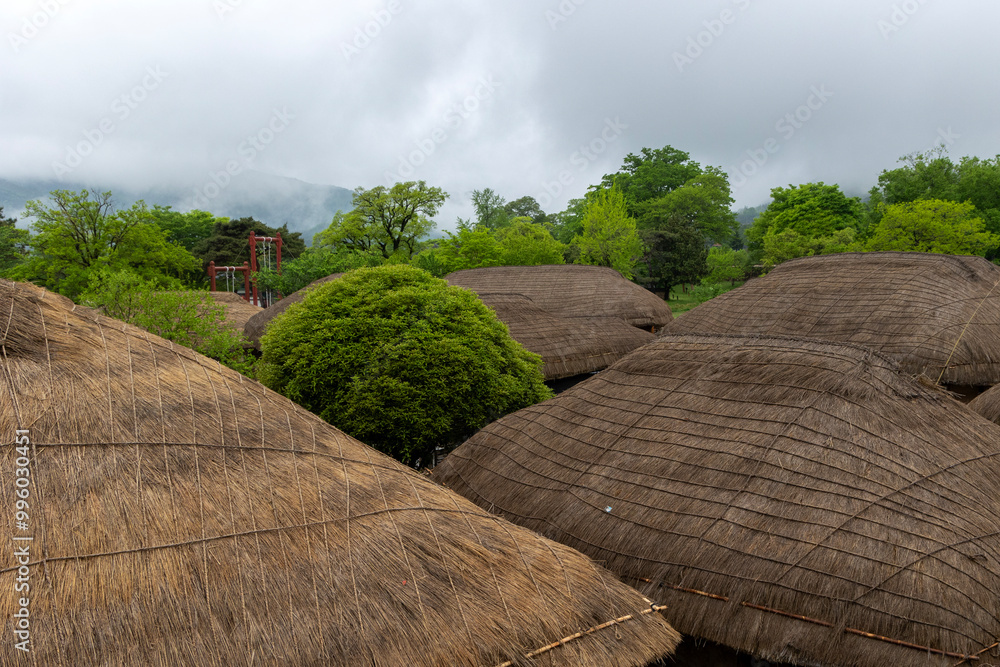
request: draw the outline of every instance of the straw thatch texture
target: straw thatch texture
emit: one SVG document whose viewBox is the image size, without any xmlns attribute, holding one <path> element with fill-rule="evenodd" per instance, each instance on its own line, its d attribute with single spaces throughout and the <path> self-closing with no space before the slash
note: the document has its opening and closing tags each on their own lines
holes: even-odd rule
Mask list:
<svg viewBox="0 0 1000 667">
<path fill-rule="evenodd" d="M 546 312 L 539 308 L 527 297 L 517 294 L 484 292 L 477 295 L 485 304 L 495 311 L 499 319 L 506 324 L 512 337 L 528 350 L 541 356 L 544 362 L 543 373 L 547 381 L 601 370 L 637 348 L 656 338 L 653 334 L 631 326 L 617 317 L 559 317 Z"/>
<path fill-rule="evenodd" d="M 997 385 L 980 394 L 971 400 L 967 405 L 968 408 L 992 422 L 1000 424 L 1000 385 Z"/>
<path fill-rule="evenodd" d="M 0 664 L 92 665 L 493 665 L 509 660 L 518 665 L 641 665 L 672 650 L 678 636 L 644 598 L 577 553 L 491 515 L 412 470 L 359 443 L 281 397 L 219 364 L 123 323 L 96 315 L 42 289 L 0 280 L 0 437 L 5 445 L 0 474 L 0 510 L 9 536 L 30 534 L 31 655 L 16 653 L 10 628 L 0 638 Z M 31 431 L 29 530 L 15 526 L 15 428 Z M 0 558 L 0 616 L 11 620 L 17 601 L 13 589 L 19 566 L 9 542 Z M 529 659 L 527 653 L 601 624 L 608 624 Z"/>
<path fill-rule="evenodd" d="M 444 277 L 449 283 L 481 293 L 487 292 L 520 294 L 529 297 L 536 306 L 549 313 L 563 317 L 618 317 L 634 327 L 659 330 L 672 320 L 672 315 L 667 303 L 647 290 L 627 280 L 612 268 L 581 265 L 546 265 L 542 266 L 512 266 L 480 268 L 457 271 Z"/>
<path fill-rule="evenodd" d="M 860 344 L 880 351 L 898 361 L 905 372 L 924 375 L 947 384 L 987 386 L 1000 383 L 1000 268 L 980 257 L 916 253 L 882 252 L 837 254 L 797 259 L 781 264 L 765 276 L 718 297 L 685 314 L 666 328 L 663 335 L 697 333 L 789 335 Z"/>
<path fill-rule="evenodd" d="M 909 665 L 948 667 L 1000 640 L 1000 430 L 938 390 L 927 388 L 899 372 L 892 360 L 860 347 L 793 339 L 708 336 L 664 336 L 557 397 L 495 421 L 449 455 L 433 477 L 485 507 L 589 555 L 639 588 L 668 602 L 668 619 L 683 633 L 702 637 L 779 662 L 866 667 Z"/>
<path fill-rule="evenodd" d="M 264 335 L 267 325 L 276 317 L 282 313 L 291 305 L 303 300 L 307 291 L 318 285 L 334 280 L 344 275 L 342 272 L 332 274 L 314 281 L 305 287 L 283 298 L 258 312 L 245 323 L 244 333 L 255 348 L 260 349 L 260 339 Z"/>
<path fill-rule="evenodd" d="M 217 304 L 225 305 L 225 324 L 238 332 L 243 332 L 245 326 L 250 319 L 262 311 L 263 309 L 245 300 L 239 295 L 232 292 L 217 291 L 208 293 Z"/>
</svg>

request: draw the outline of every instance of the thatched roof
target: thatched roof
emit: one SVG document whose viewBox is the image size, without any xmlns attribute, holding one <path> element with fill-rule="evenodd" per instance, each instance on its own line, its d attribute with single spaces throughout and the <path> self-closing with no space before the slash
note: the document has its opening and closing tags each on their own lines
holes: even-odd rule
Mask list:
<svg viewBox="0 0 1000 667">
<path fill-rule="evenodd" d="M 780 662 L 865 667 L 908 665 L 952 667 L 964 656 L 978 653 L 1000 641 L 1000 430 L 947 395 L 901 374 L 893 361 L 865 348 L 797 339 L 708 336 L 664 336 L 557 397 L 495 421 L 449 455 L 435 471 L 434 478 L 484 507 L 586 553 L 647 593 L 668 601 L 667 618 L 681 631 Z"/>
<path fill-rule="evenodd" d="M 498 664 L 641 665 L 672 650 L 678 636 L 644 598 L 577 553 L 491 515 L 413 471 L 367 447 L 272 392 L 217 363 L 123 323 L 94 314 L 40 288 L 0 281 L 0 436 L 6 444 L 0 511 L 7 519 L 8 535 L 30 535 L 30 636 L 33 665 L 494 665 Z M 15 527 L 15 430 L 20 427 L 30 432 L 30 505 L 27 531 Z M 0 615 L 11 620 L 18 602 L 14 587 L 19 565 L 12 546 L 0 552 Z M 15 662 L 14 636 L 8 629 L 0 643 L 1 663 Z"/>
<path fill-rule="evenodd" d="M 1000 424 L 1000 385 L 996 385 L 972 399 L 967 405 L 969 409 L 991 421 Z"/>
<path fill-rule="evenodd" d="M 239 332 L 243 331 L 246 324 L 251 318 L 260 313 L 263 309 L 245 300 L 239 295 L 233 292 L 217 291 L 208 293 L 216 303 L 224 305 L 226 309 L 225 317 L 226 325 Z"/>
<path fill-rule="evenodd" d="M 635 327 L 658 330 L 671 321 L 672 315 L 666 302 L 647 290 L 627 280 L 612 268 L 581 265 L 547 265 L 543 266 L 510 266 L 469 269 L 454 272 L 444 277 L 451 284 L 470 289 L 478 293 L 512 293 L 527 296 L 542 310 L 561 317 L 618 317 Z"/>
<path fill-rule="evenodd" d="M 788 335 L 860 344 L 880 351 L 898 361 L 906 372 L 926 375 L 933 380 L 957 385 L 991 385 L 1000 383 L 1000 288 L 1000 268 L 980 257 L 916 253 L 882 252 L 837 254 L 797 259 L 781 264 L 765 276 L 714 299 L 683 315 L 666 328 L 663 335 L 698 333 Z"/>
<path fill-rule="evenodd" d="M 495 311 L 499 319 L 507 325 L 512 337 L 530 351 L 540 355 L 544 362 L 543 373 L 547 381 L 601 370 L 632 351 L 655 338 L 653 334 L 629 325 L 618 317 L 560 317 L 546 312 L 536 306 L 528 297 L 516 294 L 483 292 L 477 295 L 485 304 Z"/>
<path fill-rule="evenodd" d="M 318 285 L 334 280 L 344 275 L 344 272 L 332 274 L 314 281 L 305 287 L 283 298 L 257 313 L 247 321 L 244 327 L 245 334 L 254 347 L 260 349 L 260 339 L 264 334 L 268 323 L 283 312 L 291 305 L 303 300 L 307 291 Z"/>
</svg>

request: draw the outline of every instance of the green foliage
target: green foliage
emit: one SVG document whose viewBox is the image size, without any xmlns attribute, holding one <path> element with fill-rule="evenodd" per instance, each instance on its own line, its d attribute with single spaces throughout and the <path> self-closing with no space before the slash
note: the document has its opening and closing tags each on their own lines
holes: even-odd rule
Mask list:
<svg viewBox="0 0 1000 667">
<path fill-rule="evenodd" d="M 706 261 L 708 274 L 703 280 L 703 284 L 716 284 L 726 282 L 733 283 L 738 280 L 742 280 L 746 273 L 750 254 L 745 250 L 735 250 L 728 248 L 715 246 L 709 249 Z"/>
<path fill-rule="evenodd" d="M 284 295 L 288 295 L 306 286 L 313 281 L 336 273 L 345 272 L 357 268 L 381 265 L 385 261 L 380 253 L 359 251 L 314 244 L 303 252 L 299 257 L 286 262 L 283 258 L 281 275 L 277 273 L 274 267 L 260 269 L 257 274 L 258 289 L 276 291 Z"/>
<path fill-rule="evenodd" d="M 504 198 L 489 188 L 473 191 L 472 200 L 477 219 L 476 226 L 492 230 L 497 230 L 509 224 L 510 217 L 505 208 L 506 202 Z"/>
<path fill-rule="evenodd" d="M 176 212 L 169 206 L 154 205 L 150 212 L 153 222 L 166 232 L 170 240 L 191 251 L 202 241 L 211 236 L 216 224 L 229 222 L 227 217 L 216 217 L 205 211 L 195 210 L 185 213 Z"/>
<path fill-rule="evenodd" d="M 5 218 L 3 214 L 3 207 L 0 205 L 0 274 L 22 263 L 29 252 L 30 236 L 28 231 L 16 227 L 16 220 L 12 218 Z"/>
<path fill-rule="evenodd" d="M 905 166 L 890 170 L 883 170 L 878 179 L 878 186 L 872 190 L 873 199 L 878 203 L 883 203 L 888 205 L 915 201 L 925 199 L 958 200 L 960 175 L 957 167 L 944 153 L 944 149 L 940 148 L 923 153 L 914 153 L 899 159 Z"/>
<path fill-rule="evenodd" d="M 658 198 L 682 186 L 702 173 L 702 169 L 698 163 L 691 161 L 688 153 L 666 145 L 663 149 L 642 148 L 640 155 L 628 154 L 620 171 L 603 177 L 600 189 L 609 189 L 616 183 L 629 204 L 631 213 L 635 215 L 634 205 L 651 199 Z"/>
<path fill-rule="evenodd" d="M 970 203 L 960 203 L 932 199 L 887 206 L 867 245 L 867 250 L 895 250 L 967 255 L 983 255 L 1000 246 L 1000 236 L 986 231 L 984 222 L 976 213 L 975 207 Z"/>
<path fill-rule="evenodd" d="M 773 201 L 764 212 L 759 215 L 747 231 L 747 236 L 751 249 L 761 247 L 764 236 L 790 230 L 808 239 L 832 235 L 836 231 L 850 227 L 860 231 L 863 226 L 864 210 L 859 198 L 849 198 L 841 192 L 838 185 L 828 185 L 821 182 L 803 184 L 786 188 L 778 187 L 771 190 Z"/>
<path fill-rule="evenodd" d="M 858 252 L 866 250 L 864 245 L 856 240 L 857 232 L 852 228 L 849 227 L 836 231 L 828 236 L 818 237 L 807 237 L 790 228 L 780 232 L 767 234 L 763 240 L 763 248 L 762 261 L 766 271 L 787 260 L 800 257 L 843 252 Z"/>
<path fill-rule="evenodd" d="M 415 182 L 395 183 L 391 188 L 380 186 L 370 189 L 360 187 L 355 190 L 352 202 L 355 208 L 348 213 L 338 212 L 331 224 L 326 230 L 316 235 L 314 242 L 366 252 L 377 251 L 386 259 L 397 255 L 409 261 L 419 250 L 420 240 L 426 237 L 435 226 L 431 219 L 449 196 L 438 187 L 428 187 L 424 181 Z"/>
<path fill-rule="evenodd" d="M 164 231 L 154 224 L 149 211 L 141 200 L 127 210 L 116 210 L 110 192 L 82 191 L 78 193 L 62 190 L 51 192 L 52 206 L 33 200 L 26 204 L 28 214 L 36 220 L 31 224 L 35 234 L 31 240 L 31 252 L 26 261 L 10 271 L 8 275 L 15 279 L 36 282 L 71 298 L 78 296 L 86 287 L 94 272 L 102 267 L 113 270 L 130 269 L 144 278 L 163 286 L 177 285 L 197 275 L 197 261 L 182 247 L 168 240 Z"/>
<path fill-rule="evenodd" d="M 660 229 L 646 229 L 641 232 L 646 249 L 643 259 L 643 282 L 669 293 L 673 285 L 698 282 L 707 272 L 707 258 L 708 252 L 700 232 L 690 225 L 682 221 L 672 221 Z"/>
<path fill-rule="evenodd" d="M 488 228 L 478 226 L 474 228 L 460 227 L 455 233 L 447 232 L 447 238 L 440 240 L 438 248 L 425 252 L 434 254 L 445 269 L 445 274 L 458 270 L 481 267 L 500 266 L 502 262 L 503 251 L 493 232 Z"/>
<path fill-rule="evenodd" d="M 504 205 L 504 210 L 510 218 L 528 217 L 534 224 L 543 224 L 548 221 L 548 217 L 534 197 L 529 196 L 525 196 Z"/>
<path fill-rule="evenodd" d="M 472 292 L 451 286 L 414 267 L 401 265 L 359 269 L 310 291 L 303 302 L 294 305 L 272 322 L 262 340 L 261 381 L 358 439 L 407 463 L 429 463 L 436 448 L 456 445 L 493 420 L 551 396 L 542 381 L 539 357 L 524 350 L 496 317 Z"/>
<path fill-rule="evenodd" d="M 213 260 L 217 266 L 240 266 L 246 261 L 250 261 L 250 248 L 248 240 L 251 230 L 257 236 L 275 237 L 280 232 L 282 239 L 282 260 L 283 264 L 300 256 L 305 250 L 305 243 L 300 233 L 288 231 L 287 223 L 278 228 L 273 228 L 251 217 L 244 217 L 233 220 L 216 219 L 210 235 L 197 243 L 192 253 L 202 261 L 203 271 Z M 258 264 L 262 265 L 264 261 L 264 247 L 259 242 L 256 247 L 258 256 Z M 272 263 L 276 252 L 271 248 L 270 253 Z"/>
<path fill-rule="evenodd" d="M 163 291 L 157 282 L 143 279 L 139 274 L 127 268 L 115 271 L 103 268 L 92 273 L 86 292 L 81 295 L 80 302 L 88 306 L 101 309 L 108 316 L 133 324 L 163 338 L 191 348 L 248 376 L 252 375 L 255 359 L 245 346 L 247 341 L 242 332 L 225 325 L 226 306 L 215 302 L 208 292 L 187 290 Z"/>
<path fill-rule="evenodd" d="M 669 224 L 683 223 L 699 231 L 704 238 L 716 243 L 726 242 L 739 230 L 735 216 L 730 207 L 733 202 L 727 176 L 716 167 L 709 167 L 680 186 L 661 196 L 638 203 L 634 207 L 640 229 L 663 229 Z"/>
<path fill-rule="evenodd" d="M 526 266 L 564 264 L 564 245 L 554 238 L 549 230 L 543 226 L 532 222 L 527 218 L 514 218 L 508 226 L 496 232 L 496 237 L 501 249 L 501 266 Z"/>
<path fill-rule="evenodd" d="M 516 218 L 506 226 L 495 231 L 483 226 L 468 227 L 460 225 L 456 232 L 447 232 L 447 237 L 438 242 L 437 247 L 425 250 L 414 258 L 413 264 L 439 277 L 458 270 L 482 267 L 501 266 L 523 266 L 547 264 L 564 264 L 563 245 L 556 241 L 545 227 L 532 223 L 526 218 Z"/>
<path fill-rule="evenodd" d="M 620 272 L 624 277 L 631 279 L 635 274 L 635 269 L 645 250 L 644 245 L 637 232 L 635 219 L 629 215 L 627 205 L 623 194 L 615 185 L 609 189 L 596 191 L 587 205 L 581 225 L 582 232 L 572 240 L 571 244 L 579 249 L 580 256 L 575 263 L 610 267 Z"/>
</svg>

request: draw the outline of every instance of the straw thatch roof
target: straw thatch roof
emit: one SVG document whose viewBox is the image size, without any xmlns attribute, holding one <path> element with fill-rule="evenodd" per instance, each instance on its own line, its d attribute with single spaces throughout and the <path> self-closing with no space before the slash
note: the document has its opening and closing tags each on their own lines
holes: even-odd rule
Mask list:
<svg viewBox="0 0 1000 667">
<path fill-rule="evenodd" d="M 1000 268 L 980 257 L 916 253 L 884 252 L 839 254 L 796 259 L 781 264 L 765 276 L 707 302 L 674 321 L 663 333 L 700 333 L 789 335 L 860 344 L 880 351 L 898 361 L 906 373 L 925 374 L 933 380 L 956 385 L 991 385 L 1000 383 L 1000 288 Z"/>
<path fill-rule="evenodd" d="M 239 295 L 232 292 L 217 291 L 208 293 L 217 304 L 225 305 L 225 319 L 226 325 L 239 332 L 243 331 L 246 323 L 263 309 L 245 300 Z"/>
<path fill-rule="evenodd" d="M 991 421 L 1000 424 L 1000 385 L 997 385 L 980 394 L 971 400 L 967 405 L 969 409 Z"/>
<path fill-rule="evenodd" d="M 318 279 L 312 282 L 305 287 L 283 298 L 257 313 L 247 321 L 244 327 L 244 333 L 255 348 L 260 349 L 260 339 L 264 335 L 267 325 L 276 317 L 282 313 L 291 305 L 303 300 L 307 291 L 318 285 L 334 280 L 344 275 L 344 272 L 332 274 L 323 278 Z"/>
<path fill-rule="evenodd" d="M 528 297 L 516 294 L 483 292 L 477 295 L 485 304 L 495 311 L 499 319 L 507 325 L 512 337 L 527 349 L 541 356 L 544 362 L 543 373 L 547 381 L 601 370 L 637 348 L 654 339 L 653 334 L 629 325 L 618 317 L 558 317 L 539 308 Z"/>
<path fill-rule="evenodd" d="M 520 294 L 529 297 L 536 306 L 549 313 L 563 317 L 618 317 L 634 327 L 658 330 L 671 321 L 672 314 L 666 302 L 647 290 L 625 279 L 614 268 L 580 265 L 546 265 L 542 266 L 512 266 L 480 268 L 457 271 L 444 277 L 449 283 L 481 293 L 487 292 Z"/>
<path fill-rule="evenodd" d="M 986 650 L 995 662 L 1000 631 L 1000 430 L 948 396 L 900 373 L 894 361 L 864 348 L 798 339 L 709 336 L 664 336 L 557 397 L 495 421 L 449 455 L 435 471 L 435 479 L 507 518 L 584 552 L 644 591 L 668 602 L 667 618 L 681 631 L 780 662 L 865 667 L 912 665 L 951 667 L 965 656 Z"/>
<path fill-rule="evenodd" d="M 672 650 L 678 636 L 644 598 L 577 553 L 491 515 L 413 471 L 367 447 L 258 384 L 195 353 L 123 323 L 94 314 L 40 288 L 0 281 L 0 433 L 5 446 L 0 509 L 11 535 L 30 535 L 30 660 L 39 665 L 497 665 L 641 665 Z M 27 531 L 15 526 L 15 431 L 18 427 L 30 431 L 30 505 Z M 10 544 L 0 555 L 0 615 L 11 620 L 18 604 L 14 586 L 20 565 Z M 11 629 L 0 638 L 0 664 L 16 662 Z"/>
</svg>

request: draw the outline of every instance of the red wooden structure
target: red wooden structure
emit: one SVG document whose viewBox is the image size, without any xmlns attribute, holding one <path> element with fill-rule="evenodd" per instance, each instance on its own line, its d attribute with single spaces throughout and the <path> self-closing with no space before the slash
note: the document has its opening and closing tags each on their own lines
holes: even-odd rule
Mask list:
<svg viewBox="0 0 1000 667">
<path fill-rule="evenodd" d="M 250 259 L 249 264 L 245 261 L 243 266 L 215 266 L 214 260 L 209 263 L 208 272 L 210 283 L 210 291 L 217 291 L 216 280 L 218 274 L 226 275 L 239 272 L 243 272 L 244 288 L 243 299 L 258 306 L 262 305 L 258 292 L 255 274 L 258 270 L 258 266 L 256 250 L 257 243 L 263 244 L 266 252 L 270 253 L 267 244 L 272 243 L 276 246 L 276 262 L 275 266 L 276 272 L 280 275 L 281 267 L 281 260 L 282 240 L 279 232 L 275 237 L 259 237 L 251 230 L 248 241 L 250 248 Z M 278 299 L 282 297 L 278 291 Z"/>
</svg>

